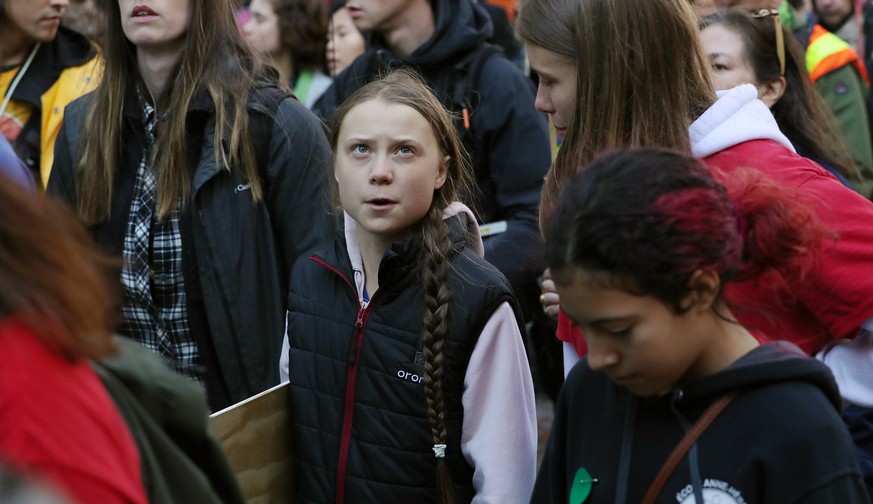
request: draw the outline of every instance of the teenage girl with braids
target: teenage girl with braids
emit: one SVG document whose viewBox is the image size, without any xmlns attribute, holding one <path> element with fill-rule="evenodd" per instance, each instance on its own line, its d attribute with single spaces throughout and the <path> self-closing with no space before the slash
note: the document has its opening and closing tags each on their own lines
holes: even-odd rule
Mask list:
<svg viewBox="0 0 873 504">
<path fill-rule="evenodd" d="M 537 436 L 533 387 L 521 333 L 521 321 L 511 288 L 501 273 L 485 261 L 474 215 L 462 203 L 470 188 L 464 154 L 449 114 L 423 83 L 408 70 L 399 70 L 360 89 L 337 110 L 332 129 L 333 167 L 338 199 L 344 213 L 344 228 L 331 247 L 301 257 L 293 269 L 289 320 L 291 403 L 298 502 L 527 502 L 535 475 Z"/>
<path fill-rule="evenodd" d="M 710 171 L 690 156 L 666 150 L 642 149 L 616 152 L 596 159 L 565 185 L 546 236 L 548 261 L 564 311 L 583 330 L 589 353 L 569 374 L 556 407 L 555 421 L 531 503 L 774 503 L 869 502 L 846 428 L 840 418 L 841 398 L 834 378 L 825 365 L 805 355 L 796 345 L 784 341 L 761 344 L 733 315 L 734 307 L 724 296 L 725 285 L 774 268 L 785 274 L 802 274 L 818 255 L 830 235 L 800 192 L 778 185 L 756 170 Z M 726 405 L 667 476 L 661 490 L 648 490 L 673 450 L 701 417 L 709 417 L 710 405 Z"/>
</svg>

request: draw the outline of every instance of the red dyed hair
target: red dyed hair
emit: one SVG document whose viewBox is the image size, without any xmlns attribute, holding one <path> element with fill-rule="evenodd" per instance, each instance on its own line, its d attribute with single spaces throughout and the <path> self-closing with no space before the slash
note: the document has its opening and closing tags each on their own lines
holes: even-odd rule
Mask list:
<svg viewBox="0 0 873 504">
<path fill-rule="evenodd" d="M 736 279 L 743 280 L 756 277 L 769 268 L 777 269 L 784 276 L 802 275 L 818 257 L 824 240 L 837 238 L 837 233 L 824 227 L 815 210 L 823 204 L 815 195 L 780 185 L 758 170 L 733 168 L 730 172 L 714 169 L 713 177 L 723 184 L 742 218 L 741 229 L 744 233 L 743 257 Z"/>
<path fill-rule="evenodd" d="M 679 313 L 683 311 L 681 304 L 689 289 L 689 280 L 696 270 L 709 269 L 718 274 L 723 283 L 751 278 L 771 268 L 786 276 L 801 274 L 817 256 L 823 238 L 831 236 L 813 211 L 816 203 L 800 192 L 777 184 L 757 170 L 733 169 L 728 173 L 712 172 L 690 156 L 664 149 L 630 149 L 602 155 L 574 177 L 562 196 L 549 234 L 547 251 L 553 275 L 572 267 L 606 272 L 619 279 L 629 291 L 658 298 Z"/>
</svg>

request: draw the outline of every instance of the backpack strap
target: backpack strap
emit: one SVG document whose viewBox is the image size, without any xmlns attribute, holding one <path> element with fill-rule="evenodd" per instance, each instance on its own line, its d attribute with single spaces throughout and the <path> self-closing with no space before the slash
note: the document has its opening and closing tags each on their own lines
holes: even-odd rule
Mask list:
<svg viewBox="0 0 873 504">
<path fill-rule="evenodd" d="M 483 43 L 454 66 L 454 77 L 450 80 L 454 83 L 451 93 L 451 104 L 462 112 L 462 126 L 470 130 L 469 114 L 478 106 L 480 99 L 478 91 L 478 85 L 482 69 L 487 61 L 493 56 L 504 52 L 499 47 L 489 43 Z"/>
<path fill-rule="evenodd" d="M 452 75 L 445 75 L 437 90 L 445 86 L 447 81 L 449 88 L 444 96 L 444 105 L 455 113 L 454 121 L 472 163 L 477 181 L 487 177 L 488 173 L 480 168 L 478 145 L 475 139 L 475 133 L 472 127 L 471 117 L 476 111 L 481 101 L 481 97 L 478 90 L 482 69 L 491 57 L 503 54 L 502 48 L 489 43 L 483 43 L 452 67 Z"/>
</svg>

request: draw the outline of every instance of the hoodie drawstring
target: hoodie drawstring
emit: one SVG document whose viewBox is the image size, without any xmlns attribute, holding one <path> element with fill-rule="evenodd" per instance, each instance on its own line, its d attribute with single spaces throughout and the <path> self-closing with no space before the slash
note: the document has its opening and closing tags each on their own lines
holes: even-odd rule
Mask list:
<svg viewBox="0 0 873 504">
<path fill-rule="evenodd" d="M 627 492 L 635 426 L 636 413 L 638 402 L 637 397 L 633 395 L 629 395 L 629 402 L 626 409 L 624 423 L 620 456 L 620 461 L 616 483 L 616 487 L 615 504 L 625 504 L 627 499 Z"/>
<path fill-rule="evenodd" d="M 688 455 L 691 483 L 696 503 L 703 503 L 702 483 L 699 466 L 697 445 L 695 442 L 689 450 Z M 673 394 L 670 404 L 670 408 L 672 412 L 677 419 L 686 435 L 693 425 L 677 410 L 676 406 L 677 400 L 681 399 L 683 392 L 681 389 L 677 389 Z"/>
</svg>

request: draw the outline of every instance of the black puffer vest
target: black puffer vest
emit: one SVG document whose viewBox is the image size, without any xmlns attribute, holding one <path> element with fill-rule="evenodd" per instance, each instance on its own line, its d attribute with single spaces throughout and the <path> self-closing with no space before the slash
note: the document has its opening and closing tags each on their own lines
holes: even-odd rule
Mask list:
<svg viewBox="0 0 873 504">
<path fill-rule="evenodd" d="M 421 343 L 424 290 L 415 267 L 416 245 L 412 240 L 395 243 L 384 255 L 379 270 L 379 290 L 365 309 L 360 308 L 345 240 L 340 236 L 332 248 L 299 259 L 293 270 L 289 321 L 291 401 L 296 470 L 297 502 L 401 502 L 420 503 L 433 502 L 436 466 L 423 382 L 424 364 Z M 499 304 L 509 301 L 518 313 L 509 285 L 501 273 L 463 246 L 462 239 L 450 260 L 451 267 L 448 282 L 453 294 L 451 309 L 452 330 L 444 350 L 444 397 L 448 438 L 446 456 L 452 475 L 457 502 L 468 502 L 473 498 L 472 471 L 460 451 L 463 383 L 470 355 L 485 324 Z"/>
</svg>

